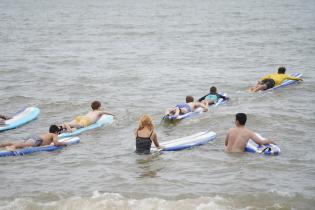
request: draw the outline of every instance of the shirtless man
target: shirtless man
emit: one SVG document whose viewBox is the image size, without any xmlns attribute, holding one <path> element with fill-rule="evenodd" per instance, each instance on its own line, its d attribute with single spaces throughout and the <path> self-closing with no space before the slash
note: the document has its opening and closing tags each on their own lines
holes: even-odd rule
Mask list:
<svg viewBox="0 0 315 210">
<path fill-rule="evenodd" d="M 42 146 L 49 145 L 53 142 L 55 146 L 67 146 L 67 144 L 63 142 L 59 142 L 58 140 L 59 128 L 57 125 L 51 125 L 49 129 L 49 133 L 44 134 L 39 136 L 34 136 L 26 138 L 24 141 L 17 143 L 7 142 L 9 143 L 4 143 L 0 144 L 0 147 L 6 147 L 7 150 L 14 151 L 14 150 L 23 148 L 28 147 L 37 147 Z"/>
<path fill-rule="evenodd" d="M 167 116 L 176 116 L 184 114 L 191 112 L 194 112 L 197 108 L 202 107 L 204 112 L 206 112 L 208 111 L 208 107 L 204 104 L 199 102 L 194 102 L 194 98 L 191 96 L 186 96 L 186 103 L 179 104 L 172 108 L 167 109 L 166 113 L 164 114 Z"/>
<path fill-rule="evenodd" d="M 64 129 L 66 129 L 66 131 L 71 132 L 75 129 L 72 128 L 78 129 L 79 128 L 86 127 L 94 123 L 99 120 L 102 116 L 103 115 L 113 115 L 113 114 L 108 112 L 102 111 L 100 110 L 101 104 L 99 101 L 93 101 L 91 104 L 92 111 L 83 116 L 78 116 L 73 120 L 70 122 L 62 124 L 61 128 Z"/>
<path fill-rule="evenodd" d="M 237 125 L 233 128 L 230 128 L 226 137 L 225 142 L 225 151 L 228 152 L 244 152 L 245 148 L 246 145 L 249 139 L 251 139 L 258 144 L 262 145 L 274 143 L 274 142 L 269 139 L 264 140 L 260 138 L 252 131 L 246 128 L 245 125 L 247 118 L 246 114 L 242 113 L 237 113 L 236 116 L 235 125 Z"/>
</svg>

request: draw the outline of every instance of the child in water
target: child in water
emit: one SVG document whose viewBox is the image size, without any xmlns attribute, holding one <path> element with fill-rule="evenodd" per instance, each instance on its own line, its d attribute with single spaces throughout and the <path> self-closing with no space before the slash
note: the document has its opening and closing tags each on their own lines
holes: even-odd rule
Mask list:
<svg viewBox="0 0 315 210">
<path fill-rule="evenodd" d="M 86 127 L 94 123 L 99 120 L 102 116 L 103 115 L 113 115 L 112 113 L 100 110 L 101 104 L 99 101 L 93 101 L 91 104 L 92 111 L 83 116 L 78 116 L 73 120 L 71 122 L 65 123 L 59 128 L 64 129 L 68 132 L 72 132 L 75 129 Z"/>
<path fill-rule="evenodd" d="M 157 137 L 157 136 L 154 125 L 150 116 L 148 115 L 143 115 L 139 120 L 139 125 L 135 132 L 136 138 L 136 153 L 138 153 L 149 154 L 150 152 L 152 142 L 152 140 L 156 147 L 160 149 L 161 148 L 158 142 Z"/>
<path fill-rule="evenodd" d="M 166 116 L 173 116 L 177 117 L 177 116 L 185 114 L 190 112 L 194 112 L 197 108 L 202 107 L 204 112 L 207 112 L 208 110 L 207 106 L 206 106 L 202 103 L 198 102 L 194 102 L 194 98 L 191 96 L 186 96 L 186 103 L 182 103 L 177 105 L 174 107 L 167 109 L 165 113 Z"/>
<path fill-rule="evenodd" d="M 217 93 L 217 88 L 214 86 L 213 85 L 210 89 L 210 93 L 208 95 L 204 96 L 197 101 L 201 102 L 207 106 L 214 104 L 216 104 L 218 102 L 219 98 L 222 98 L 224 100 L 228 100 L 229 98 L 224 96 Z"/>
</svg>

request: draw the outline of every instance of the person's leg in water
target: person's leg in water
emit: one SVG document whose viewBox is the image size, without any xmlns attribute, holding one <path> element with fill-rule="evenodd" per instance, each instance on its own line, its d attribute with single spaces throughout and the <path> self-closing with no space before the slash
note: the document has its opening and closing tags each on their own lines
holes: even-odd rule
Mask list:
<svg viewBox="0 0 315 210">
<path fill-rule="evenodd" d="M 178 116 L 180 113 L 180 109 L 178 107 L 175 107 L 167 109 L 167 111 L 165 113 L 166 116 Z"/>
<path fill-rule="evenodd" d="M 209 106 L 215 104 L 214 101 L 205 99 L 205 100 L 202 101 L 202 102 L 205 106 Z"/>
<path fill-rule="evenodd" d="M 6 150 L 13 151 L 17 149 L 25 148 L 26 147 L 30 147 L 34 146 L 34 142 L 33 141 L 25 140 L 27 141 L 16 143 L 11 143 L 11 142 L 0 144 L 0 147 L 6 147 Z"/>
</svg>

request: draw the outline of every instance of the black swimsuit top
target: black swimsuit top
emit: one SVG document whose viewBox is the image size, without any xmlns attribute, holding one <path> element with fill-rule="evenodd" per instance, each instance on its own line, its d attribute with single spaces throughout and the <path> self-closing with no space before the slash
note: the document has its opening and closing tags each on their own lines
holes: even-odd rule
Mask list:
<svg viewBox="0 0 315 210">
<path fill-rule="evenodd" d="M 136 152 L 139 153 L 149 154 L 150 152 L 152 141 L 151 142 L 151 137 L 153 133 L 153 130 L 150 135 L 150 136 L 145 138 L 141 137 L 138 136 L 138 132 L 137 130 L 136 145 Z"/>
</svg>

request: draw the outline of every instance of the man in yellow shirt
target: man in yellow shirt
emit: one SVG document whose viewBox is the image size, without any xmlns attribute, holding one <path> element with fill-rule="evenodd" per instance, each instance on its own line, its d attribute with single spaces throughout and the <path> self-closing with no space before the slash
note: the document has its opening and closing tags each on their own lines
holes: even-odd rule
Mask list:
<svg viewBox="0 0 315 210">
<path fill-rule="evenodd" d="M 257 83 L 256 86 L 250 88 L 249 91 L 252 92 L 257 92 L 261 90 L 266 90 L 274 87 L 279 85 L 285 80 L 302 80 L 301 78 L 293 77 L 286 74 L 285 75 L 286 68 L 284 67 L 279 67 L 278 72 L 279 73 L 274 73 L 266 75 L 266 76 L 261 78 Z"/>
</svg>

